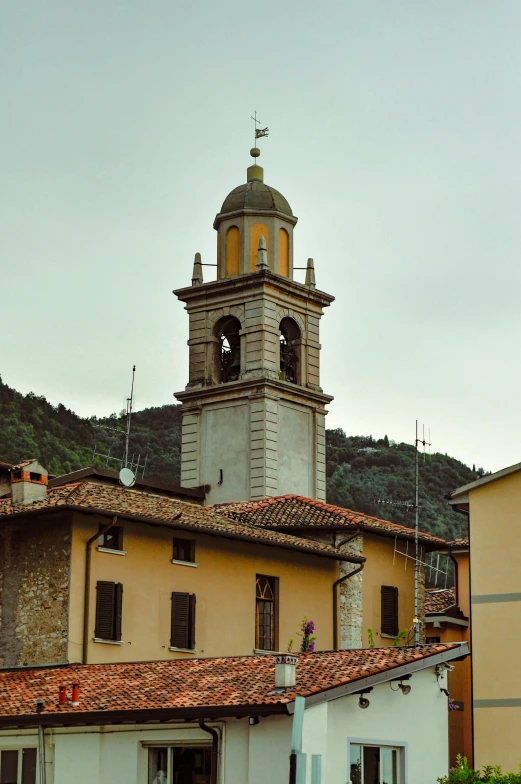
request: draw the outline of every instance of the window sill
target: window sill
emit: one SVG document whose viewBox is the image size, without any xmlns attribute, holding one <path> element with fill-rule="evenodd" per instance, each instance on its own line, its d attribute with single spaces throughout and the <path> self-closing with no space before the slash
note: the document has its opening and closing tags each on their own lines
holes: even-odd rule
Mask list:
<svg viewBox="0 0 521 784">
<path fill-rule="evenodd" d="M 93 642 L 98 643 L 116 645 L 123 645 L 125 641 L 119 641 L 111 640 L 100 638 L 94 638 Z"/>
<path fill-rule="evenodd" d="M 173 559 L 172 559 L 171 563 L 174 564 L 192 567 L 197 567 L 200 565 L 197 563 L 193 562 L 189 562 Z"/>
<path fill-rule="evenodd" d="M 391 639 L 395 640 L 399 633 L 395 634 L 397 635 L 392 634 L 388 634 L 380 632 L 379 635 L 382 638 Z"/>
<path fill-rule="evenodd" d="M 195 654 L 197 651 L 196 649 L 192 649 L 176 647 L 169 646 L 169 650 L 173 652 L 179 652 Z"/>
<path fill-rule="evenodd" d="M 127 551 L 111 549 L 98 546 L 97 549 L 100 552 L 118 555 L 123 556 L 127 554 Z"/>
<path fill-rule="evenodd" d="M 263 649 L 254 649 L 253 653 L 257 655 L 263 655 L 261 654 L 270 655 L 279 655 L 280 651 L 267 650 Z"/>
</svg>

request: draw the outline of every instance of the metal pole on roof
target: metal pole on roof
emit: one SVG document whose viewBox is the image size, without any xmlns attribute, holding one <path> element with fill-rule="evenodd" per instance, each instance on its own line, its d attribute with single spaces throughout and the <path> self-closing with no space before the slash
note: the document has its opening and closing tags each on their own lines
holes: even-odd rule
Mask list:
<svg viewBox="0 0 521 784">
<path fill-rule="evenodd" d="M 415 451 L 415 541 L 415 617 L 415 623 L 414 638 L 415 646 L 419 646 L 420 642 L 419 613 L 419 570 L 420 566 L 419 561 L 419 468 L 418 445 L 418 420 L 416 420 Z"/>
</svg>

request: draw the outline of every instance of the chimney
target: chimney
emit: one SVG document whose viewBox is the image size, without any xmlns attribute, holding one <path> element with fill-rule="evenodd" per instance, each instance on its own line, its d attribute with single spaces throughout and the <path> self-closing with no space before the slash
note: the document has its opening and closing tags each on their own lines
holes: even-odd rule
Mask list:
<svg viewBox="0 0 521 784">
<path fill-rule="evenodd" d="M 11 498 L 13 504 L 27 504 L 46 499 L 48 476 L 48 472 L 37 460 L 29 460 L 11 467 Z"/>
<path fill-rule="evenodd" d="M 288 688 L 296 686 L 296 671 L 297 657 L 289 654 L 282 654 L 275 657 L 275 688 Z"/>
</svg>

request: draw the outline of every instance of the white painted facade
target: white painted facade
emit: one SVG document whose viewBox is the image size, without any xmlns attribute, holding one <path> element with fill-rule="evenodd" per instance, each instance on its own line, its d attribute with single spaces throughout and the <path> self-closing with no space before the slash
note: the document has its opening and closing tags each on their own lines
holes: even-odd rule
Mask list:
<svg viewBox="0 0 521 784">
<path fill-rule="evenodd" d="M 358 695 L 353 694 L 307 708 L 304 715 L 303 750 L 308 756 L 308 784 L 311 780 L 311 754 L 322 754 L 322 784 L 349 784 L 349 744 L 355 742 L 400 747 L 401 769 L 397 784 L 435 784 L 437 778 L 446 775 L 448 767 L 448 715 L 447 696 L 440 690 L 447 687 L 445 674 L 438 679 L 433 666 L 414 673 L 409 682 L 412 691 L 406 696 L 389 681 L 377 686 L 367 695 L 371 704 L 364 710 L 358 706 Z M 149 746 L 211 746 L 211 737 L 195 724 L 111 725 L 97 727 L 58 727 L 45 730 L 47 784 L 149 784 L 148 771 Z M 262 717 L 257 725 L 250 725 L 248 719 L 232 719 L 208 723 L 219 730 L 221 738 L 219 758 L 219 784 L 288 784 L 292 716 Z M 37 747 L 37 730 L 0 730 L 0 749 Z"/>
</svg>

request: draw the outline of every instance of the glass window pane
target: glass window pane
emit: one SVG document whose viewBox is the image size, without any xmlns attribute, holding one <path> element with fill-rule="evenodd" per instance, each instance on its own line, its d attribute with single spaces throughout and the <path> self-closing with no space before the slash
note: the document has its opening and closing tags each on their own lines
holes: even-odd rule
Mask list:
<svg viewBox="0 0 521 784">
<path fill-rule="evenodd" d="M 361 746 L 352 744 L 350 747 L 350 780 L 351 784 L 362 784 L 362 761 L 362 753 Z"/>
<path fill-rule="evenodd" d="M 149 750 L 149 757 L 148 755 L 149 765 L 148 784 L 167 784 L 168 764 L 168 748 L 154 748 Z"/>
<path fill-rule="evenodd" d="M 18 760 L 18 750 L 3 750 L 1 753 L 0 776 L 0 784 L 17 784 Z"/>
<path fill-rule="evenodd" d="M 397 784 L 397 749 L 383 748 L 382 747 L 381 752 L 382 780 L 382 784 Z"/>
<path fill-rule="evenodd" d="M 366 746 L 363 749 L 363 784 L 380 784 L 380 750 L 378 747 Z"/>
<path fill-rule="evenodd" d="M 36 748 L 25 748 L 22 752 L 22 773 L 21 784 L 36 784 L 36 771 L 37 753 Z"/>
</svg>

